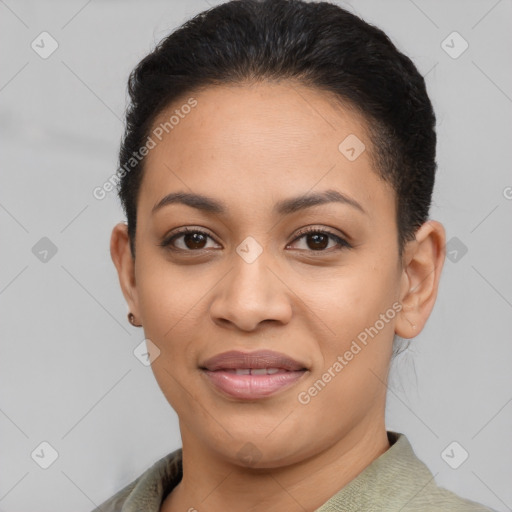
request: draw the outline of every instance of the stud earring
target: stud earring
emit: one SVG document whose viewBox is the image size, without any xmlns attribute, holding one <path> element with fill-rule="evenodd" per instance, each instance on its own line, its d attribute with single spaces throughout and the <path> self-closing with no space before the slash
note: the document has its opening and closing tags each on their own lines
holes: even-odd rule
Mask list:
<svg viewBox="0 0 512 512">
<path fill-rule="evenodd" d="M 142 327 L 142 324 L 139 324 L 141 325 L 135 323 L 135 318 L 133 314 L 133 313 L 130 312 L 127 316 L 128 316 L 128 319 L 131 324 L 136 327 Z"/>
</svg>

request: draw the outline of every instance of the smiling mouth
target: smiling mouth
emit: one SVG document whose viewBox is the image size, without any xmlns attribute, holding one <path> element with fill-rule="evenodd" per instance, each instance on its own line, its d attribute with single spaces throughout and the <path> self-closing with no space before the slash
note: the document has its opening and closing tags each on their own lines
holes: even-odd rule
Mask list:
<svg viewBox="0 0 512 512">
<path fill-rule="evenodd" d="M 304 364 L 284 354 L 270 350 L 260 350 L 253 352 L 248 352 L 233 350 L 219 354 L 206 360 L 199 368 L 209 384 L 224 396 L 245 400 L 255 400 L 265 398 L 283 391 L 298 382 L 308 371 Z"/>
</svg>

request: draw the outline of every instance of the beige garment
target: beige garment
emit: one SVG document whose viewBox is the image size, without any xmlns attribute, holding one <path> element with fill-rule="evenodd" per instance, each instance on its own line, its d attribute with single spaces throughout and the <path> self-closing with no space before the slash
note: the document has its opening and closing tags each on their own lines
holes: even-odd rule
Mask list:
<svg viewBox="0 0 512 512">
<path fill-rule="evenodd" d="M 418 459 L 404 434 L 387 431 L 390 448 L 376 459 L 351 481 L 314 512 L 437 512 L 441 511 L 460 512 L 496 512 L 488 507 L 460 497 L 454 493 L 437 485 L 432 474 L 425 464 Z M 160 512 L 161 503 L 182 478 L 182 469 L 181 460 L 182 452 L 181 448 L 160 459 L 135 480 L 91 512 Z M 199 504 L 195 506 L 199 512 L 201 508 Z"/>
</svg>

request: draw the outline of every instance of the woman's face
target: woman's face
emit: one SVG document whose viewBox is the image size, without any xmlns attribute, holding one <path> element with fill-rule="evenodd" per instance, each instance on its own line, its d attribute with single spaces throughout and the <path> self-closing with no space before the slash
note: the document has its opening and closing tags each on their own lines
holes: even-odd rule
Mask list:
<svg viewBox="0 0 512 512">
<path fill-rule="evenodd" d="M 285 82 L 275 84 L 215 87 L 193 95 L 197 103 L 193 108 L 183 108 L 188 98 L 163 113 L 154 128 L 176 113 L 172 126 L 152 132 L 156 146 L 148 153 L 138 203 L 133 287 L 129 295 L 130 306 L 148 339 L 161 351 L 151 365 L 159 386 L 179 417 L 183 441 L 240 465 L 257 462 L 260 467 L 275 467 L 302 460 L 326 449 L 349 434 L 359 439 L 384 428 L 385 384 L 404 283 L 398 254 L 394 191 L 374 173 L 370 159 L 370 142 L 360 121 L 354 114 L 335 105 L 322 93 Z M 203 368 L 209 358 L 228 351 L 251 353 L 262 350 L 279 352 L 299 363 L 295 373 L 281 369 L 275 375 L 235 375 L 225 369 L 214 375 Z M 172 202 L 155 207 L 170 193 L 203 195 L 222 206 L 223 211 Z M 323 195 L 332 201 L 303 202 L 287 208 L 282 203 L 307 195 Z M 169 241 L 172 235 L 185 228 L 190 231 Z M 279 362 L 269 360 L 267 366 L 279 366 Z M 302 234 L 305 228 L 314 230 L 312 234 Z"/>
</svg>

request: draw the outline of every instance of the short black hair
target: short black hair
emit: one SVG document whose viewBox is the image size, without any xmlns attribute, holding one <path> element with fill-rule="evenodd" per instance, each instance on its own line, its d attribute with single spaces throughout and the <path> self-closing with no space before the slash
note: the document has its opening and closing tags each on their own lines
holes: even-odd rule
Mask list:
<svg viewBox="0 0 512 512">
<path fill-rule="evenodd" d="M 127 87 L 131 101 L 126 112 L 126 127 L 119 154 L 119 168 L 126 170 L 119 175 L 118 192 L 127 220 L 131 251 L 134 258 L 138 194 L 143 174 L 144 158 L 134 163 L 133 154 L 145 144 L 157 116 L 171 104 L 184 97 L 214 85 L 239 84 L 270 80 L 292 80 L 328 93 L 361 114 L 366 124 L 371 143 L 371 154 L 377 174 L 394 188 L 397 214 L 398 250 L 401 257 L 405 242 L 414 239 L 415 232 L 428 218 L 436 169 L 436 150 L 435 115 L 427 93 L 424 79 L 410 59 L 399 51 L 383 31 L 333 3 L 296 0 L 232 0 L 202 12 L 189 20 L 161 41 L 152 52 L 143 59 L 130 74 Z"/>
</svg>

